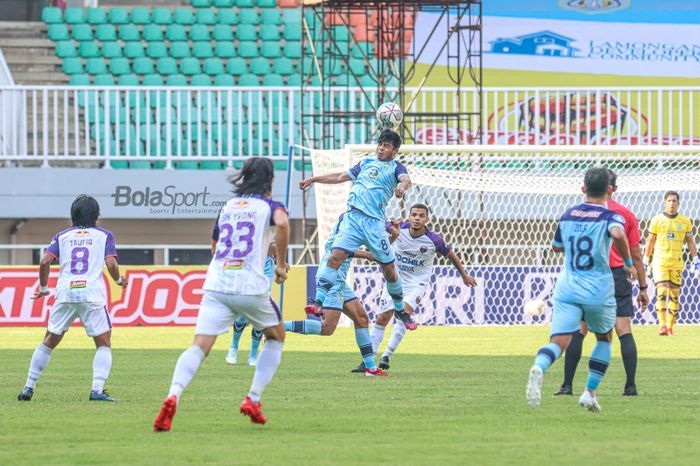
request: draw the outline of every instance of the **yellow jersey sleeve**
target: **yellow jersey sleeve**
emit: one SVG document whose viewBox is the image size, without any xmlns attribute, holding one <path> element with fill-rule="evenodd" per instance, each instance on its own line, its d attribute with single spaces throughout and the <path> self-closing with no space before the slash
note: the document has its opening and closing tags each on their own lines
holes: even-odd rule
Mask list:
<svg viewBox="0 0 700 466">
<path fill-rule="evenodd" d="M 650 223 L 650 228 L 649 226 L 650 233 L 657 235 L 658 235 L 659 231 L 659 215 L 653 217 Z"/>
</svg>

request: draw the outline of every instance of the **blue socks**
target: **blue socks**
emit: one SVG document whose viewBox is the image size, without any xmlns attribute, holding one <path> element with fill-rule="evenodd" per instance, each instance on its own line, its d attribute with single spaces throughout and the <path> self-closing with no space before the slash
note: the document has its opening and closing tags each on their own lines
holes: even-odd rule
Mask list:
<svg viewBox="0 0 700 466">
<path fill-rule="evenodd" d="M 234 322 L 233 338 L 232 339 L 231 348 L 238 350 L 239 346 L 239 341 L 245 328 L 247 325 L 247 320 L 243 317 L 238 317 Z"/>
<path fill-rule="evenodd" d="M 258 351 L 261 341 L 263 334 L 262 332 L 257 330 L 253 329 L 251 333 L 251 348 L 249 358 L 257 358 Z"/>
<path fill-rule="evenodd" d="M 402 286 L 400 280 L 398 280 L 391 282 L 387 280 L 386 282 L 387 290 L 393 301 L 394 305 L 394 309 L 400 312 L 404 311 L 403 299 L 403 295 Z"/>
<path fill-rule="evenodd" d="M 590 390 L 597 390 L 598 387 L 609 365 L 611 357 L 611 342 L 598 341 L 597 342 L 591 354 L 589 362 L 589 373 L 586 387 Z"/>
<path fill-rule="evenodd" d="M 319 273 L 316 278 L 316 294 L 314 300 L 317 303 L 323 304 L 328 293 L 338 280 L 338 270 L 327 266 L 322 268 L 320 275 Z"/>
<path fill-rule="evenodd" d="M 551 342 L 539 349 L 533 365 L 539 366 L 544 374 L 547 370 L 561 354 L 561 348 L 556 344 Z"/>
<path fill-rule="evenodd" d="M 361 354 L 365 367 L 373 371 L 376 367 L 370 334 L 368 328 L 355 328 L 355 336 L 357 344 L 360 350 Z"/>
<path fill-rule="evenodd" d="M 299 321 L 284 321 L 284 327 L 286 331 L 308 335 L 320 335 L 321 333 L 322 325 L 321 321 L 313 320 L 303 320 Z"/>
</svg>

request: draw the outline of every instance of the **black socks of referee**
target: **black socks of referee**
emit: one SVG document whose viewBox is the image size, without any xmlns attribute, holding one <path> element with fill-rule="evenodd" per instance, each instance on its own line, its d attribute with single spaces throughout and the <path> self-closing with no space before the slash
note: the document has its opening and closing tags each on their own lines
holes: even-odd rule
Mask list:
<svg viewBox="0 0 700 466">
<path fill-rule="evenodd" d="M 564 379 L 562 386 L 572 386 L 577 366 L 581 358 L 584 336 L 580 333 L 577 332 L 573 334 L 571 341 L 566 350 L 565 356 Z"/>
<path fill-rule="evenodd" d="M 625 388 L 635 385 L 635 380 L 637 364 L 637 347 L 632 333 L 627 333 L 629 334 L 622 335 L 619 339 L 621 347 L 621 354 L 627 378 Z"/>
</svg>

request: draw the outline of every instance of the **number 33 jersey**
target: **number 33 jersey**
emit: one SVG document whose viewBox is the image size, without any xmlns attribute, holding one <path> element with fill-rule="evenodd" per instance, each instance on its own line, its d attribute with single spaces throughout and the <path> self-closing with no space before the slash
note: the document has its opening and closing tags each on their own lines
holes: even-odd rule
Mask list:
<svg viewBox="0 0 700 466">
<path fill-rule="evenodd" d="M 217 242 L 214 256 L 209 266 L 203 289 L 231 294 L 258 295 L 269 293 L 270 281 L 264 274 L 268 248 L 274 233 L 273 229 L 274 223 L 273 214 L 278 209 L 286 210 L 283 204 L 263 196 L 253 195 L 242 197 L 235 197 L 229 200 L 222 209 L 214 226 L 212 239 Z"/>
<path fill-rule="evenodd" d="M 611 230 L 615 227 L 624 228 L 624 217 L 600 205 L 587 203 L 583 203 L 570 208 L 561 216 L 552 245 L 565 250 L 565 267 L 557 281 L 554 292 L 554 299 L 577 304 L 596 304 L 615 305 L 613 276 L 609 264 L 610 249 L 612 244 Z"/>
<path fill-rule="evenodd" d="M 104 281 L 102 276 L 105 258 L 111 256 L 117 257 L 115 243 L 113 235 L 110 231 L 97 227 L 83 228 L 73 227 L 56 234 L 45 252 L 59 260 L 60 272 L 56 288 L 55 303 L 70 302 L 88 302 L 106 304 L 106 293 Z"/>
</svg>

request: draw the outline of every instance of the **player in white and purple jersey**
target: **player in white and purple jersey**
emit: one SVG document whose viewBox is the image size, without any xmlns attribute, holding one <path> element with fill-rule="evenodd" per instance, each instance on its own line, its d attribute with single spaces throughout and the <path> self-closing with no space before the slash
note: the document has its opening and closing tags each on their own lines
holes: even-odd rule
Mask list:
<svg viewBox="0 0 700 466">
<path fill-rule="evenodd" d="M 51 264 L 58 259 L 60 266 L 60 271 L 56 289 L 55 301 L 50 313 L 46 334 L 43 341 L 35 350 L 32 358 L 25 387 L 18 397 L 19 401 L 28 401 L 32 398 L 37 381 L 49 363 L 52 353 L 76 318 L 80 320 L 88 336 L 93 338 L 97 349 L 93 362 L 92 388 L 89 397 L 89 401 L 116 401 L 103 390 L 112 365 L 111 344 L 111 323 L 107 308 L 106 293 L 102 267 L 106 264 L 108 272 L 114 281 L 123 288 L 127 286 L 126 280 L 120 276 L 114 237 L 110 231 L 97 227 L 99 215 L 99 205 L 95 199 L 86 195 L 79 195 L 71 205 L 72 227 L 55 234 L 40 263 L 39 276 L 40 289 L 34 294 L 33 299 L 49 296 L 48 283 Z"/>
<path fill-rule="evenodd" d="M 259 355 L 251 388 L 240 407 L 240 412 L 250 417 L 252 422 L 263 424 L 267 421 L 261 410 L 260 398 L 266 386 L 272 379 L 280 363 L 285 334 L 280 312 L 270 297 L 270 281 L 264 273 L 268 247 L 274 236 L 278 255 L 275 270 L 275 281 L 280 284 L 286 279 L 288 267 L 286 261 L 289 236 L 288 214 L 284 205 L 267 197 L 272 190 L 274 167 L 269 159 L 260 157 L 247 160 L 239 174 L 232 178 L 235 196 L 222 208 L 214 228 L 214 236 L 218 238 L 214 256 L 209 266 L 203 288 L 203 295 L 196 326 L 193 344 L 178 358 L 169 392 L 154 423 L 154 431 L 169 431 L 181 395 L 212 348 L 218 335 L 225 334 L 237 317 L 242 316 L 266 336 L 266 343 Z"/>
<path fill-rule="evenodd" d="M 476 286 L 476 280 L 466 273 L 460 259 L 440 235 L 430 230 L 426 226 L 429 220 L 429 207 L 423 204 L 414 204 L 409 211 L 409 220 L 402 222 L 387 222 L 386 226 L 395 253 L 398 273 L 403 289 L 404 309 L 412 315 L 418 308 L 420 302 L 429 286 L 436 257 L 441 256 L 447 258 L 458 271 L 465 285 L 471 287 Z M 391 321 L 393 314 L 393 301 L 385 287 L 380 302 L 380 311 L 374 324 L 371 334 L 373 350 L 376 353 L 383 340 L 386 325 Z M 401 320 L 397 319 L 393 328 L 390 340 L 380 360 L 379 367 L 385 370 L 390 368 L 390 359 L 406 333 L 406 327 Z M 360 366 L 352 371 L 359 371 Z"/>
</svg>

